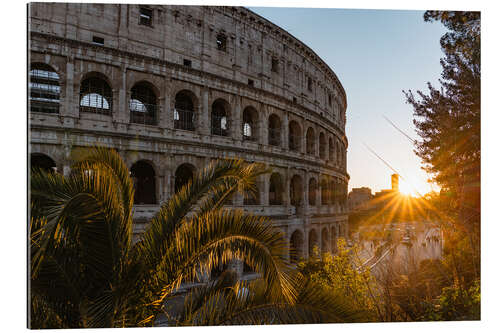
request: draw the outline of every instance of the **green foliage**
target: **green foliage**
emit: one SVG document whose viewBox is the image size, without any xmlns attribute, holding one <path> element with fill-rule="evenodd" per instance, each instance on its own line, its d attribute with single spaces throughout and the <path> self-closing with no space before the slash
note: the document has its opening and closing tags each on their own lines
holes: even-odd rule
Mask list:
<svg viewBox="0 0 500 333">
<path fill-rule="evenodd" d="M 442 293 L 438 299 L 434 308 L 427 313 L 427 320 L 447 320 L 445 321 L 454 320 L 452 321 L 461 320 L 480 320 L 480 283 L 476 279 L 469 289 L 463 289 L 456 285 L 443 288 Z"/>
<path fill-rule="evenodd" d="M 364 321 L 375 321 L 377 318 L 378 310 L 374 296 L 375 285 L 375 281 L 369 270 L 363 269 L 358 269 L 354 264 L 357 257 L 357 248 L 348 248 L 344 239 L 340 238 L 337 243 L 338 253 L 334 256 L 328 253 L 323 253 L 320 259 L 311 258 L 298 264 L 299 271 L 307 277 L 321 285 L 332 295 L 340 295 L 349 301 L 354 309 L 364 310 Z"/>
<path fill-rule="evenodd" d="M 36 170 L 31 175 L 30 264 L 30 328 L 73 328 L 153 326 L 158 318 L 175 302 L 181 283 L 193 283 L 201 280 L 215 267 L 220 267 L 234 259 L 242 260 L 261 276 L 260 282 L 250 285 L 254 298 L 242 299 L 228 296 L 228 290 L 239 290 L 239 284 L 209 284 L 203 292 L 192 292 L 186 299 L 184 315 L 172 321 L 178 325 L 221 324 L 238 317 L 245 323 L 286 323 L 348 320 L 356 315 L 354 311 L 344 310 L 340 301 L 326 299 L 314 283 L 292 272 L 286 263 L 287 245 L 281 232 L 266 218 L 223 208 L 224 202 L 235 192 L 255 191 L 255 178 L 268 170 L 259 164 L 246 164 L 240 160 L 220 160 L 199 171 L 184 187 L 163 204 L 137 242 L 132 241 L 132 213 L 134 190 L 127 167 L 116 151 L 99 147 L 75 152 L 71 175 L 67 176 Z M 202 316 L 198 310 L 206 312 Z"/>
</svg>

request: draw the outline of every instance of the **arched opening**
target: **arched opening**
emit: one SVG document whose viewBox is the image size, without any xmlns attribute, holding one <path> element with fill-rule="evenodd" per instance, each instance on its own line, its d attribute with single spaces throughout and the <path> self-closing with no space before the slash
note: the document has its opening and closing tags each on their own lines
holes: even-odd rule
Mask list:
<svg viewBox="0 0 500 333">
<path fill-rule="evenodd" d="M 338 202 L 339 198 L 338 186 L 337 186 L 335 181 L 332 178 L 329 183 L 330 195 L 331 203 L 334 204 Z"/>
<path fill-rule="evenodd" d="M 243 112 L 242 132 L 244 140 L 248 140 L 255 141 L 257 137 L 257 124 L 258 120 L 257 119 L 258 115 L 256 110 L 254 108 L 250 107 L 246 107 Z"/>
<path fill-rule="evenodd" d="M 111 115 L 112 105 L 112 90 L 102 76 L 96 73 L 82 81 L 80 87 L 80 111 L 107 115 Z"/>
<path fill-rule="evenodd" d="M 211 132 L 213 135 L 226 136 L 228 135 L 228 131 L 229 125 L 228 121 L 229 107 L 228 103 L 221 99 L 217 99 L 212 105 L 211 120 Z"/>
<path fill-rule="evenodd" d="M 291 121 L 289 124 L 289 149 L 293 151 L 300 151 L 301 133 L 300 125 L 295 121 Z"/>
<path fill-rule="evenodd" d="M 310 155 L 314 155 L 315 153 L 315 136 L 313 128 L 309 127 L 306 134 L 306 153 Z"/>
<path fill-rule="evenodd" d="M 317 186 L 317 182 L 315 178 L 311 178 L 309 182 L 308 191 L 308 197 L 309 205 L 312 206 L 316 205 L 316 198 Z"/>
<path fill-rule="evenodd" d="M 302 202 L 302 196 L 303 192 L 302 181 L 301 177 L 297 175 L 294 175 L 291 180 L 290 183 L 290 201 L 291 205 L 296 206 L 300 206 Z"/>
<path fill-rule="evenodd" d="M 314 250 L 315 252 L 315 247 L 318 247 L 318 237 L 315 229 L 311 229 L 309 233 L 309 248 L 308 246 L 309 252 L 309 257 L 314 257 L 315 255 Z"/>
<path fill-rule="evenodd" d="M 175 174 L 175 187 L 174 189 L 176 194 L 184 185 L 185 185 L 191 180 L 193 179 L 195 167 L 188 163 L 184 163 L 177 168 Z"/>
<path fill-rule="evenodd" d="M 281 178 L 280 174 L 276 173 L 273 173 L 270 178 L 269 191 L 269 205 L 282 205 L 283 200 L 282 202 L 283 187 Z"/>
<path fill-rule="evenodd" d="M 31 64 L 29 75 L 30 110 L 31 112 L 50 113 L 59 113 L 60 93 L 59 75 L 55 71 L 53 68 L 45 64 L 39 63 Z"/>
<path fill-rule="evenodd" d="M 153 168 L 148 162 L 144 161 L 138 161 L 132 165 L 130 172 L 134 183 L 135 192 L 134 195 L 134 203 L 139 205 L 146 204 L 156 204 L 156 191 L 155 176 L 155 172 Z"/>
<path fill-rule="evenodd" d="M 321 250 L 324 254 L 324 252 L 328 252 L 328 247 L 329 239 L 328 234 L 328 230 L 326 227 L 322 229 L 321 238 Z"/>
<path fill-rule="evenodd" d="M 38 153 L 32 153 L 30 156 L 30 169 L 33 171 L 39 170 L 43 170 L 47 172 L 56 172 L 57 170 L 56 164 L 53 159 L 48 156 L 44 154 Z"/>
<path fill-rule="evenodd" d="M 329 138 L 329 161 L 332 162 L 334 161 L 334 154 L 335 154 L 334 150 L 334 146 L 333 139 L 331 138 Z"/>
<path fill-rule="evenodd" d="M 331 244 L 332 252 L 335 253 L 337 252 L 337 235 L 338 235 L 337 231 L 337 227 L 335 224 L 331 229 Z"/>
<path fill-rule="evenodd" d="M 268 143 L 269 145 L 278 146 L 281 144 L 281 123 L 280 119 L 277 115 L 273 114 L 269 117 L 268 126 Z"/>
<path fill-rule="evenodd" d="M 131 92 L 131 96 L 129 104 L 130 114 L 130 122 L 135 123 L 147 125 L 157 125 L 157 116 L 158 112 L 157 97 L 153 90 L 152 86 L 146 82 L 141 82 L 133 86 Z"/>
<path fill-rule="evenodd" d="M 195 128 L 194 123 L 194 115 L 195 117 L 193 99 L 190 92 L 186 91 L 181 91 L 175 95 L 174 118 L 174 128 L 183 130 L 194 131 Z"/>
<path fill-rule="evenodd" d="M 302 232 L 299 230 L 297 230 L 292 233 L 292 235 L 290 239 L 290 259 L 291 263 L 296 263 L 300 260 L 299 259 L 303 257 L 303 245 L 304 241 Z"/>
<path fill-rule="evenodd" d="M 328 205 L 330 202 L 330 192 L 328 187 L 329 185 L 328 179 L 326 177 L 321 179 L 320 187 L 321 195 L 321 205 Z"/>
<path fill-rule="evenodd" d="M 321 159 L 325 160 L 326 158 L 326 140 L 325 136 L 323 132 L 321 132 L 319 136 L 319 155 Z"/>
<path fill-rule="evenodd" d="M 256 190 L 255 192 L 251 191 L 245 191 L 244 194 L 244 199 L 243 201 L 244 205 L 259 205 L 260 203 L 260 185 L 258 181 L 256 184 Z"/>
</svg>

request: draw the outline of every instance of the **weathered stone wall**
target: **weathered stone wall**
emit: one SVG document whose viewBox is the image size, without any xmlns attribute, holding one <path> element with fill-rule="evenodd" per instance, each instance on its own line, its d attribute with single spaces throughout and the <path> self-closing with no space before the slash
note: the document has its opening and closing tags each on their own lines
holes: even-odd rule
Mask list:
<svg viewBox="0 0 500 333">
<path fill-rule="evenodd" d="M 117 149 L 130 167 L 139 160 L 148 161 L 155 171 L 157 205 L 135 205 L 136 232 L 145 226 L 139 222 L 151 216 L 174 191 L 175 171 L 180 164 L 189 163 L 199 170 L 213 158 L 232 157 L 264 163 L 281 175 L 284 188 L 283 205 L 269 205 L 269 175 L 263 176 L 259 183 L 259 204 L 245 207 L 241 196 L 235 197 L 231 205 L 271 217 L 289 238 L 296 229 L 303 233 L 303 253 L 307 254 L 309 230 L 316 230 L 321 249 L 321 239 L 328 239 L 327 249 L 332 250 L 335 237 L 347 234 L 347 211 L 345 200 L 340 199 L 331 204 L 321 204 L 321 190 L 317 186 L 315 205 L 309 205 L 309 180 L 314 177 L 319 185 L 324 177 L 333 179 L 337 187 L 345 191 L 347 187 L 345 119 L 346 101 L 345 92 L 332 70 L 310 49 L 285 31 L 247 9 L 237 7 L 149 6 L 153 13 L 151 26 L 139 24 L 140 5 L 39 3 L 31 3 L 29 10 L 30 34 L 30 62 L 50 65 L 59 76 L 60 94 L 60 108 L 57 114 L 30 112 L 30 149 L 32 153 L 43 153 L 55 161 L 59 172 L 69 173 L 71 151 L 74 147 L 87 146 L 97 143 Z M 112 107 L 110 116 L 80 111 L 80 87 L 82 80 L 96 73 L 104 79 L 112 89 Z M 158 100 L 158 117 L 156 126 L 131 123 L 129 104 L 132 86 L 144 81 L 150 84 Z M 173 113 L 176 94 L 183 89 L 193 95 L 195 131 L 175 130 Z M 229 136 L 212 135 L 210 130 L 212 102 L 222 98 L 229 106 L 228 114 Z M 242 112 L 248 105 L 256 109 L 255 140 L 244 140 L 242 133 Z M 281 141 L 279 146 L 268 145 L 268 120 L 273 113 L 281 120 Z M 295 174 L 301 178 L 303 196 L 300 205 L 291 205 L 289 192 L 290 181 Z M 296 120 L 301 128 L 300 146 L 298 151 L 289 150 L 289 123 Z M 310 127 L 314 133 L 314 150 L 306 155 L 306 133 Z M 325 157 L 320 159 L 319 138 L 321 134 L 326 138 Z M 225 51 L 217 48 L 217 37 L 221 33 L 226 39 Z M 95 36 L 105 39 L 103 45 L 92 43 Z M 277 60 L 276 68 L 272 69 L 273 59 Z M 184 60 L 192 61 L 189 67 Z"/>
</svg>

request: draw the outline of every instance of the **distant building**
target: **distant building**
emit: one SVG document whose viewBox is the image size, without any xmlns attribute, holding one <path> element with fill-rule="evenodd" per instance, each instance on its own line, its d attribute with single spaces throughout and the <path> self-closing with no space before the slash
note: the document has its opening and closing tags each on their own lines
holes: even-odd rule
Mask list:
<svg viewBox="0 0 500 333">
<path fill-rule="evenodd" d="M 348 206 L 350 211 L 357 210 L 361 210 L 368 209 L 370 200 L 373 198 L 372 191 L 369 187 L 362 187 L 360 188 L 353 188 L 351 192 L 349 193 L 348 198 Z"/>
</svg>

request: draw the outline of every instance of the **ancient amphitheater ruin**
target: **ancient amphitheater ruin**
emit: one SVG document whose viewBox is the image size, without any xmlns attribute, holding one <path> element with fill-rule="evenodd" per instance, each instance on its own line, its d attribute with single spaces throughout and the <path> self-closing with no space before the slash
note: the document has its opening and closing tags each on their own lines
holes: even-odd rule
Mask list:
<svg viewBox="0 0 500 333">
<path fill-rule="evenodd" d="M 117 149 L 128 164 L 136 185 L 135 208 L 135 232 L 140 233 L 146 219 L 199 169 L 215 158 L 237 158 L 264 163 L 274 170 L 259 180 L 259 194 L 257 198 L 234 197 L 229 205 L 270 217 L 282 230 L 299 256 L 307 257 L 315 244 L 323 251 L 335 251 L 336 238 L 347 234 L 347 215 L 346 196 L 349 177 L 346 170 L 347 139 L 345 133 L 346 94 L 336 75 L 315 52 L 284 30 L 246 8 L 222 7 L 56 3 L 32 3 L 29 10 L 29 150 L 32 164 L 66 174 L 70 172 L 70 152 L 76 147 L 100 144 Z"/>
</svg>

